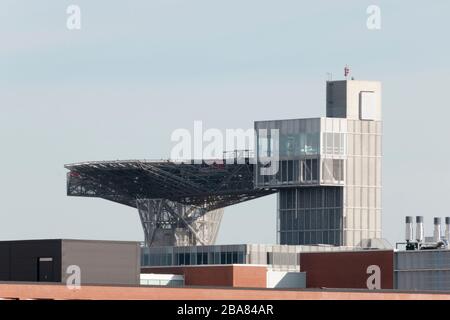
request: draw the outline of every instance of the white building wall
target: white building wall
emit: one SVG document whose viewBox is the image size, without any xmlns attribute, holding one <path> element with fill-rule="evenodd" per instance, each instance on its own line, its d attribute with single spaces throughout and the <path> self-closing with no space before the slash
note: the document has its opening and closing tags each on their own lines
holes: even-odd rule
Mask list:
<svg viewBox="0 0 450 320">
<path fill-rule="evenodd" d="M 306 288 L 306 273 L 302 272 L 291 272 L 275 271 L 267 270 L 267 288 Z"/>
</svg>

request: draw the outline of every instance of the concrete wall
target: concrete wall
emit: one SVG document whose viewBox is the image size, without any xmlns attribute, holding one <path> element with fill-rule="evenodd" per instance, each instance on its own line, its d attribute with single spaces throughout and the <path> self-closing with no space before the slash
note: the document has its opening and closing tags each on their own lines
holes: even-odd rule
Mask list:
<svg viewBox="0 0 450 320">
<path fill-rule="evenodd" d="M 374 120 L 381 121 L 381 83 L 377 81 L 351 81 L 347 81 L 347 118 L 352 119 L 360 119 L 360 93 L 364 91 L 369 91 L 373 92 L 376 96 L 376 108 L 375 117 L 370 120 Z"/>
<path fill-rule="evenodd" d="M 106 241 L 68 240 L 62 240 L 62 282 L 65 283 L 69 274 L 66 273 L 68 266 L 73 265 L 79 266 L 81 270 L 81 284 L 122 284 L 135 285 L 139 284 L 140 268 L 140 250 L 138 242 Z"/>
<path fill-rule="evenodd" d="M 306 284 L 307 288 L 355 288 L 368 289 L 367 281 L 374 272 L 367 268 L 373 266 L 377 266 L 380 270 L 379 274 L 380 278 L 380 289 L 393 289 L 393 251 L 377 250 L 371 250 L 367 251 L 314 253 L 300 253 L 300 268 L 301 272 L 306 272 Z"/>
<path fill-rule="evenodd" d="M 267 288 L 306 288 L 306 274 L 302 272 L 295 272 L 273 271 L 267 271 Z"/>
<path fill-rule="evenodd" d="M 381 83 L 377 81 L 344 80 L 342 81 L 331 81 L 327 82 L 327 117 L 334 117 L 351 119 L 356 120 L 361 120 L 360 115 L 360 96 L 361 92 L 374 92 L 376 99 L 375 113 L 374 118 L 369 120 L 381 120 Z"/>
</svg>

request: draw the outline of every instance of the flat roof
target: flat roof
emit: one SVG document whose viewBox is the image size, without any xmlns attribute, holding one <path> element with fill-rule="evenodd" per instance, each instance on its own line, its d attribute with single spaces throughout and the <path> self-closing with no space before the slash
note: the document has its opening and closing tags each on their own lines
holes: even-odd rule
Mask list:
<svg viewBox="0 0 450 320">
<path fill-rule="evenodd" d="M 133 207 L 137 206 L 136 199 L 166 199 L 187 205 L 201 206 L 209 210 L 213 210 L 274 193 L 277 191 L 271 188 L 255 188 L 253 178 L 253 165 L 250 158 L 246 158 L 241 161 L 234 161 L 234 163 L 226 163 L 204 161 L 196 164 L 193 159 L 189 162 L 176 162 L 168 160 L 163 161 L 145 160 L 103 161 L 83 162 L 64 165 L 69 171 L 67 175 L 67 196 L 98 197 Z"/>
</svg>

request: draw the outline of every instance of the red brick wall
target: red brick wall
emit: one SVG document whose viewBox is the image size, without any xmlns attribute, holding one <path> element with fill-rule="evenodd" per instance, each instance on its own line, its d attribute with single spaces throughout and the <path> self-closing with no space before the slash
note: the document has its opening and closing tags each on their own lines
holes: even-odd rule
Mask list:
<svg viewBox="0 0 450 320">
<path fill-rule="evenodd" d="M 363 288 L 367 289 L 367 280 L 370 275 L 366 272 L 369 265 L 376 265 L 380 267 L 381 275 L 381 289 L 393 289 L 393 251 L 385 251 L 377 250 L 375 251 L 334 252 L 330 252 L 300 253 L 300 268 L 302 272 L 306 272 L 306 284 L 307 288 L 318 288 L 322 287 L 331 288 Z"/>
<path fill-rule="evenodd" d="M 147 287 L 103 286 L 82 286 L 81 290 L 70 290 L 64 285 L 34 284 L 12 284 L 0 283 L 0 298 L 21 299 L 101 299 L 105 300 L 126 299 L 176 300 L 209 300 L 222 299 L 237 300 L 268 299 L 272 300 L 279 299 L 305 299 L 309 300 L 328 299 L 353 299 L 360 300 L 364 299 L 377 300 L 397 300 L 401 299 L 416 300 L 450 300 L 450 294 L 410 293 L 387 292 L 359 291 L 351 292 L 318 290 L 318 291 L 257 289 L 184 288 Z"/>
<path fill-rule="evenodd" d="M 267 288 L 267 267 L 247 266 L 233 266 L 233 287 L 246 287 L 250 288 L 252 287 L 259 288 Z"/>
<path fill-rule="evenodd" d="M 185 276 L 185 284 L 188 286 L 202 286 L 247 287 L 266 288 L 266 276 L 267 268 L 263 266 L 252 266 L 222 265 L 220 266 L 191 266 L 169 267 L 154 267 L 142 268 L 141 273 L 148 273 L 173 274 L 180 274 Z"/>
</svg>

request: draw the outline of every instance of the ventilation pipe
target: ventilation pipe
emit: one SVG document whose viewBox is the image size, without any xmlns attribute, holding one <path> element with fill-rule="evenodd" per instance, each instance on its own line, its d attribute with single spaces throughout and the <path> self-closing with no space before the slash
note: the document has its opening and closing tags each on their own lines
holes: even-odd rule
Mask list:
<svg viewBox="0 0 450 320">
<path fill-rule="evenodd" d="M 423 216 L 416 216 L 416 239 L 419 243 L 423 242 L 424 238 L 424 231 L 423 220 Z"/>
<path fill-rule="evenodd" d="M 405 238 L 406 242 L 410 242 L 413 241 L 413 222 L 412 224 L 413 217 L 411 216 L 406 216 L 406 220 L 405 221 L 406 223 L 405 228 L 406 226 L 405 233 Z"/>
<path fill-rule="evenodd" d="M 441 241 L 441 218 L 439 217 L 435 217 L 434 220 L 434 229 L 433 238 L 434 242 L 438 242 Z"/>
</svg>

